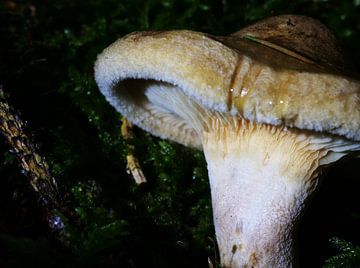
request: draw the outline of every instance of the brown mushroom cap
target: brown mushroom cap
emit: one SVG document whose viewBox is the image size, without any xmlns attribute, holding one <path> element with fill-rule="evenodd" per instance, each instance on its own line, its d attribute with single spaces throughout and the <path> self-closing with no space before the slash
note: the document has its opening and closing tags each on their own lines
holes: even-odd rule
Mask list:
<svg viewBox="0 0 360 268">
<path fill-rule="evenodd" d="M 280 15 L 282 16 L 269 17 L 230 35 L 233 37 L 254 37 L 268 42 L 297 53 L 314 62 L 320 65 L 328 67 L 329 69 L 342 70 L 347 70 L 350 68 L 349 63 L 345 60 L 343 51 L 338 41 L 333 34 L 326 26 L 319 21 L 309 17 L 298 15 Z"/>
<path fill-rule="evenodd" d="M 313 55 L 311 44 L 318 41 L 316 37 L 310 39 L 308 49 L 296 47 L 297 40 L 283 41 L 294 48 L 294 55 L 288 52 L 291 48 L 285 46 L 285 52 L 280 48 L 285 44 L 277 41 L 281 36 L 274 39 L 272 35 L 263 39 L 269 42 L 275 42 L 275 48 L 259 44 L 240 35 L 245 32 L 249 34 L 253 28 L 248 27 L 234 35 L 227 37 L 214 37 L 201 33 L 189 31 L 141 32 L 132 33 L 116 41 L 99 55 L 95 67 L 95 77 L 101 91 L 112 105 L 132 122 L 155 135 L 173 140 L 186 145 L 201 148 L 201 142 L 196 132 L 190 124 L 165 106 L 151 103 L 145 94 L 148 87 L 159 87 L 170 90 L 176 88 L 182 91 L 190 98 L 206 108 L 221 113 L 235 115 L 260 123 L 285 126 L 343 136 L 349 139 L 360 140 L 360 85 L 358 81 L 336 73 L 328 67 L 334 64 L 342 64 L 341 56 L 334 56 L 333 60 L 327 61 L 326 53 L 322 55 Z M 327 35 L 323 35 L 321 43 L 330 38 L 329 45 L 333 48 L 332 39 Z M 311 37 L 317 24 L 313 28 L 305 24 L 304 31 L 310 29 Z M 260 27 L 265 33 L 267 28 L 261 23 L 253 29 Z M 301 31 L 301 23 L 296 26 L 297 31 Z M 260 37 L 265 37 L 263 32 Z"/>
</svg>

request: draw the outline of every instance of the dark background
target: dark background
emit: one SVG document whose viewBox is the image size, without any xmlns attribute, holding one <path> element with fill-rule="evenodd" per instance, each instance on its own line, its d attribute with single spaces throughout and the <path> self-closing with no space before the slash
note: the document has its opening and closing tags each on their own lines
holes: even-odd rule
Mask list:
<svg viewBox="0 0 360 268">
<path fill-rule="evenodd" d="M 120 134 L 121 117 L 107 104 L 95 85 L 93 77 L 93 64 L 99 52 L 119 37 L 133 31 L 175 29 L 183 28 L 223 35 L 233 32 L 250 23 L 267 16 L 292 13 L 306 15 L 319 19 L 329 27 L 341 41 L 358 74 L 360 69 L 360 1 L 295 0 L 291 1 L 259 0 L 241 1 L 177 0 L 114 1 L 87 0 L 2 1 L 0 3 L 0 81 L 10 95 L 10 101 L 28 123 L 28 132 L 48 161 L 52 172 L 59 184 L 69 206 L 74 207 L 82 222 L 82 228 L 66 227 L 67 245 L 60 244 L 46 228 L 37 200 L 4 138 L 0 136 L 0 267 L 21 267 L 30 265 L 64 267 L 207 267 L 207 257 L 217 266 L 218 261 L 213 228 L 206 166 L 202 153 L 156 138 L 135 128 L 136 138 L 128 142 L 135 145 L 137 155 L 148 181 L 147 185 L 137 186 L 125 168 L 126 143 Z M 350 159 L 328 169 L 321 188 L 313 200 L 300 225 L 299 246 L 302 267 L 360 267 L 360 205 L 360 160 Z"/>
</svg>

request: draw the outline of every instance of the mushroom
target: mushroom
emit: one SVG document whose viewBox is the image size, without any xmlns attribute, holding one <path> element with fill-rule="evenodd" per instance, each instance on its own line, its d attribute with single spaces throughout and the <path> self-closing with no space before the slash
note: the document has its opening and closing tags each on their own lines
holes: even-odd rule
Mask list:
<svg viewBox="0 0 360 268">
<path fill-rule="evenodd" d="M 342 53 L 338 48 L 334 37 L 324 25 L 313 19 L 302 16 L 285 15 L 266 19 L 229 36 L 216 36 L 185 30 L 150 32 L 136 32 L 119 39 L 100 54 L 95 65 L 95 75 L 98 86 L 110 104 L 133 123 L 154 135 L 202 150 L 206 158 L 210 183 L 215 231 L 222 265 L 226 267 L 289 267 L 295 265 L 294 238 L 297 223 L 313 192 L 317 189 L 323 168 L 345 156 L 360 149 L 360 82 L 344 74 L 345 66 Z"/>
</svg>

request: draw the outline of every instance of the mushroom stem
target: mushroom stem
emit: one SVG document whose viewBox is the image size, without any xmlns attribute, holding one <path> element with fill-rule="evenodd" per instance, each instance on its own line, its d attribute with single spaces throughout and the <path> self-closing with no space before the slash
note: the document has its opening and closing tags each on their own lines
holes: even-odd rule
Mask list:
<svg viewBox="0 0 360 268">
<path fill-rule="evenodd" d="M 239 116 L 227 116 L 222 113 L 207 110 L 200 104 L 188 98 L 181 90 L 160 85 L 155 85 L 147 88 L 145 94 L 149 101 L 149 109 L 156 110 L 150 107 L 160 107 L 165 111 L 170 111 L 189 124 L 196 132 L 201 141 L 207 163 L 210 182 L 215 230 L 222 264 L 225 267 L 290 267 L 294 265 L 293 242 L 294 229 L 308 198 L 317 187 L 320 167 L 336 161 L 351 151 L 359 149 L 359 144 L 338 137 L 265 124 L 255 124 Z"/>
<path fill-rule="evenodd" d="M 233 119 L 234 123 L 231 127 L 222 120 L 214 119 L 209 131 L 203 133 L 203 145 L 208 167 L 211 190 L 214 222 L 216 234 L 222 265 L 226 267 L 291 267 L 293 263 L 293 238 L 294 228 L 307 199 L 317 186 L 318 182 L 318 169 L 321 159 L 327 154 L 327 150 L 313 150 L 310 142 L 306 139 L 301 139 L 295 134 L 287 130 L 265 125 L 253 125 L 242 119 Z"/>
</svg>

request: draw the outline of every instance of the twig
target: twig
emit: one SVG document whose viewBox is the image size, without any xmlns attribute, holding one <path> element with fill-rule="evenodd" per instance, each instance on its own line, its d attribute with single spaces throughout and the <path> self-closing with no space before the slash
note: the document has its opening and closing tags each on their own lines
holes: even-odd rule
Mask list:
<svg viewBox="0 0 360 268">
<path fill-rule="evenodd" d="M 36 193 L 39 198 L 39 202 L 44 212 L 47 223 L 51 231 L 55 232 L 59 235 L 64 232 L 65 224 L 61 217 L 65 216 L 68 223 L 69 221 L 78 225 L 79 221 L 77 216 L 71 208 L 64 206 L 55 178 L 50 174 L 49 167 L 44 157 L 40 155 L 35 144 L 30 139 L 26 133 L 25 129 L 25 125 L 15 110 L 9 104 L 2 85 L 0 85 L 0 132 L 5 138 L 10 147 L 10 149 L 16 156 L 20 164 L 23 174 L 27 177 L 32 188 Z M 63 243 L 67 243 L 66 236 L 58 237 Z"/>
<path fill-rule="evenodd" d="M 126 157 L 127 163 L 128 172 L 131 174 L 137 184 L 141 184 L 146 182 L 146 179 L 141 168 L 138 160 L 134 154 L 134 146 L 129 144 L 127 144 L 127 148 L 128 152 Z M 122 137 L 126 140 L 132 139 L 133 138 L 132 125 L 127 119 L 123 117 L 122 122 L 121 129 L 121 133 Z"/>
</svg>

